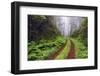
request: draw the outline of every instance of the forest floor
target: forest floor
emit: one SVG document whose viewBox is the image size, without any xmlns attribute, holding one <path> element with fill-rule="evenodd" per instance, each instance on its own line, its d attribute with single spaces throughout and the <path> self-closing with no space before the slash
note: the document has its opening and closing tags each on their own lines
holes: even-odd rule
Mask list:
<svg viewBox="0 0 100 76">
<path fill-rule="evenodd" d="M 61 47 L 58 48 L 57 46 L 56 48 L 48 47 L 50 44 L 52 44 L 53 47 L 56 43 L 57 45 L 57 41 L 54 43 L 50 42 L 52 43 L 46 43 L 47 42 L 38 44 L 35 45 L 34 42 L 31 43 L 29 49 L 30 50 L 29 53 L 28 58 L 29 56 L 29 60 L 56 60 L 71 59 L 79 59 L 88 58 L 88 49 L 87 51 L 88 48 L 82 43 L 84 42 L 77 40 L 79 39 L 72 38 L 68 38 L 62 43 L 64 44 L 58 45 Z M 42 50 L 41 52 L 41 46 L 42 48 L 43 49 L 47 48 L 45 49 L 47 50 Z M 60 40 L 59 38 L 58 41 Z M 35 48 L 33 47 L 35 46 Z"/>
<path fill-rule="evenodd" d="M 49 56 L 48 59 L 51 59 L 49 60 L 53 59 L 57 60 L 58 59 L 75 59 L 75 55 L 76 57 L 75 52 L 76 54 L 75 46 L 74 42 L 70 39 L 64 44 L 65 45 L 58 50 Z"/>
</svg>

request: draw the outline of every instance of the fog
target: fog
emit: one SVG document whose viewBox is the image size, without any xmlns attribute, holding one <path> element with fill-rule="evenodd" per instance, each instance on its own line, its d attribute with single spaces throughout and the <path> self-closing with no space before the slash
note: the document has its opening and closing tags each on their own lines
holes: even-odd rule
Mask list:
<svg viewBox="0 0 100 76">
<path fill-rule="evenodd" d="M 58 29 L 63 36 L 70 36 L 75 30 L 79 29 L 80 25 L 81 25 L 82 17 L 69 17 L 71 16 L 67 17 L 59 17 L 61 16 L 57 17 L 57 16 L 53 18 L 53 23 Z"/>
</svg>

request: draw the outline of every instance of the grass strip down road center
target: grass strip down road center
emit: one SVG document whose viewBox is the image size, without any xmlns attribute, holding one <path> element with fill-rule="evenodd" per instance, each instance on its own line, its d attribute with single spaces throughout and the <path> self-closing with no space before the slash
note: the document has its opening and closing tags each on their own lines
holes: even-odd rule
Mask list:
<svg viewBox="0 0 100 76">
<path fill-rule="evenodd" d="M 70 40 L 68 38 L 68 41 L 67 41 L 65 46 L 60 54 L 56 56 L 58 57 L 55 58 L 55 60 L 58 59 L 65 59 L 67 57 L 71 44 L 70 45 Z"/>
</svg>

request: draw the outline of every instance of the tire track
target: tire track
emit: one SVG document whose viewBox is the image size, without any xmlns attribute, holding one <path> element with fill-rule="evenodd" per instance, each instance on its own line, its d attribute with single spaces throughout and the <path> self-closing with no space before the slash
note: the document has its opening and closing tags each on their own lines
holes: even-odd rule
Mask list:
<svg viewBox="0 0 100 76">
<path fill-rule="evenodd" d="M 75 46 L 72 40 L 70 40 L 71 44 L 70 49 L 68 54 L 67 59 L 75 59 Z"/>
<path fill-rule="evenodd" d="M 48 60 L 52 60 L 56 58 L 63 50 L 66 45 L 67 41 L 60 49 L 57 49 L 59 50 L 51 54 L 48 58 Z"/>
</svg>

